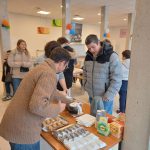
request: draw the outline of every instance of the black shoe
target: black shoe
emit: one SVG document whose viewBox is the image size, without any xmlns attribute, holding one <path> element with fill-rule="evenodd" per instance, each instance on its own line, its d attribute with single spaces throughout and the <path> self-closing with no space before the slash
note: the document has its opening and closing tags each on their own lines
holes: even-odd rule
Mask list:
<svg viewBox="0 0 150 150">
<path fill-rule="evenodd" d="M 120 114 L 120 110 L 116 110 L 117 115 L 119 112 Z"/>
</svg>

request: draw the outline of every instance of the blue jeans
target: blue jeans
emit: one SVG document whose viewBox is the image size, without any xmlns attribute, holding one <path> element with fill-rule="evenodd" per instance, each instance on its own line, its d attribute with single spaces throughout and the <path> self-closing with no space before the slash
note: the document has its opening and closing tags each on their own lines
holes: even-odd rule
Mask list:
<svg viewBox="0 0 150 150">
<path fill-rule="evenodd" d="M 104 108 L 108 114 L 112 114 L 113 110 L 113 104 L 114 100 L 110 100 L 112 101 L 103 101 L 104 107 Z M 92 99 L 92 97 L 89 97 L 89 101 L 91 105 Z"/>
<path fill-rule="evenodd" d="M 120 109 L 119 107 L 120 111 L 120 112 L 125 113 L 126 107 L 126 101 L 127 93 L 128 81 L 122 80 L 122 85 L 119 92 L 119 96 L 120 96 L 119 101 L 120 103 L 119 105 Z"/>
<path fill-rule="evenodd" d="M 104 107 L 104 108 L 108 114 L 112 114 L 113 110 L 113 104 L 114 100 L 109 100 L 111 101 L 103 101 Z"/>
<path fill-rule="evenodd" d="M 40 150 L 40 141 L 37 142 L 33 144 L 21 144 L 11 143 L 10 141 L 10 144 L 11 150 Z"/>
<path fill-rule="evenodd" d="M 13 78 L 13 86 L 14 94 L 15 94 L 17 89 L 20 84 L 20 82 L 23 80 L 19 78 Z"/>
<path fill-rule="evenodd" d="M 6 94 L 6 96 L 10 96 L 11 94 L 11 85 L 13 88 L 13 83 L 11 82 L 5 82 Z"/>
</svg>

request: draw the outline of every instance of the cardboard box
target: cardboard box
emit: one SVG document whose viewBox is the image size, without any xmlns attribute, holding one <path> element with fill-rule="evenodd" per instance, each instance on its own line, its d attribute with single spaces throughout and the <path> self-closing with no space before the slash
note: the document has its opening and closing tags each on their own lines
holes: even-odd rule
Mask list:
<svg viewBox="0 0 150 150">
<path fill-rule="evenodd" d="M 112 135 L 118 138 L 122 138 L 123 136 L 124 125 L 119 123 L 120 122 L 114 122 L 110 123 L 110 131 Z"/>
</svg>

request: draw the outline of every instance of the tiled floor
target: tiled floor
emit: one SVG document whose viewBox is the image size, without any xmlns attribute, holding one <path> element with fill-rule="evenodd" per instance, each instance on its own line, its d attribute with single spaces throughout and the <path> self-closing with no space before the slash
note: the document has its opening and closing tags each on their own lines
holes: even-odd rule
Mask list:
<svg viewBox="0 0 150 150">
<path fill-rule="evenodd" d="M 78 81 L 76 84 L 73 84 L 72 93 L 73 93 L 72 96 L 77 99 L 84 102 L 88 102 L 88 97 L 87 93 L 82 90 Z M 7 101 L 5 102 L 1 100 L 3 92 L 2 90 L 0 92 L 1 97 L 0 95 L 0 122 L 6 109 L 10 101 Z M 4 140 L 4 139 L 0 137 L 0 150 L 10 150 L 10 148 L 8 142 Z M 115 110 L 118 108 L 118 100 L 117 100 L 118 98 L 116 97 L 114 106 L 114 110 Z M 0 83 L 0 89 L 2 89 L 3 89 L 3 86 L 1 82 Z M 112 150 L 117 150 L 118 145 L 117 147 L 116 145 L 113 149 L 112 147 Z M 114 115 L 116 115 L 115 111 L 114 111 Z"/>
</svg>

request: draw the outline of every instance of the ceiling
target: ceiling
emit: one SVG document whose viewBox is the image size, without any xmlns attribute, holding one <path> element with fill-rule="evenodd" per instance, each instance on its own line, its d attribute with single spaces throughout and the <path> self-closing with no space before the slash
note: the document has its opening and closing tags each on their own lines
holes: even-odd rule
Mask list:
<svg viewBox="0 0 150 150">
<path fill-rule="evenodd" d="M 137 0 L 71 0 L 71 16 L 78 15 L 85 18 L 83 21 L 79 21 L 82 23 L 93 24 L 98 24 L 98 23 L 100 20 L 100 16 L 97 15 L 100 11 L 101 6 L 108 6 L 109 8 L 109 25 L 112 26 L 125 26 L 127 25 L 127 21 L 122 20 L 125 18 L 127 19 L 127 14 L 130 13 L 135 12 L 135 1 Z M 62 0 L 8 0 L 8 11 L 10 12 L 35 16 L 42 16 L 36 13 L 39 8 L 42 10 L 49 11 L 51 12 L 47 17 L 54 19 L 63 17 L 62 16 L 62 8 L 60 7 L 62 3 Z"/>
</svg>

